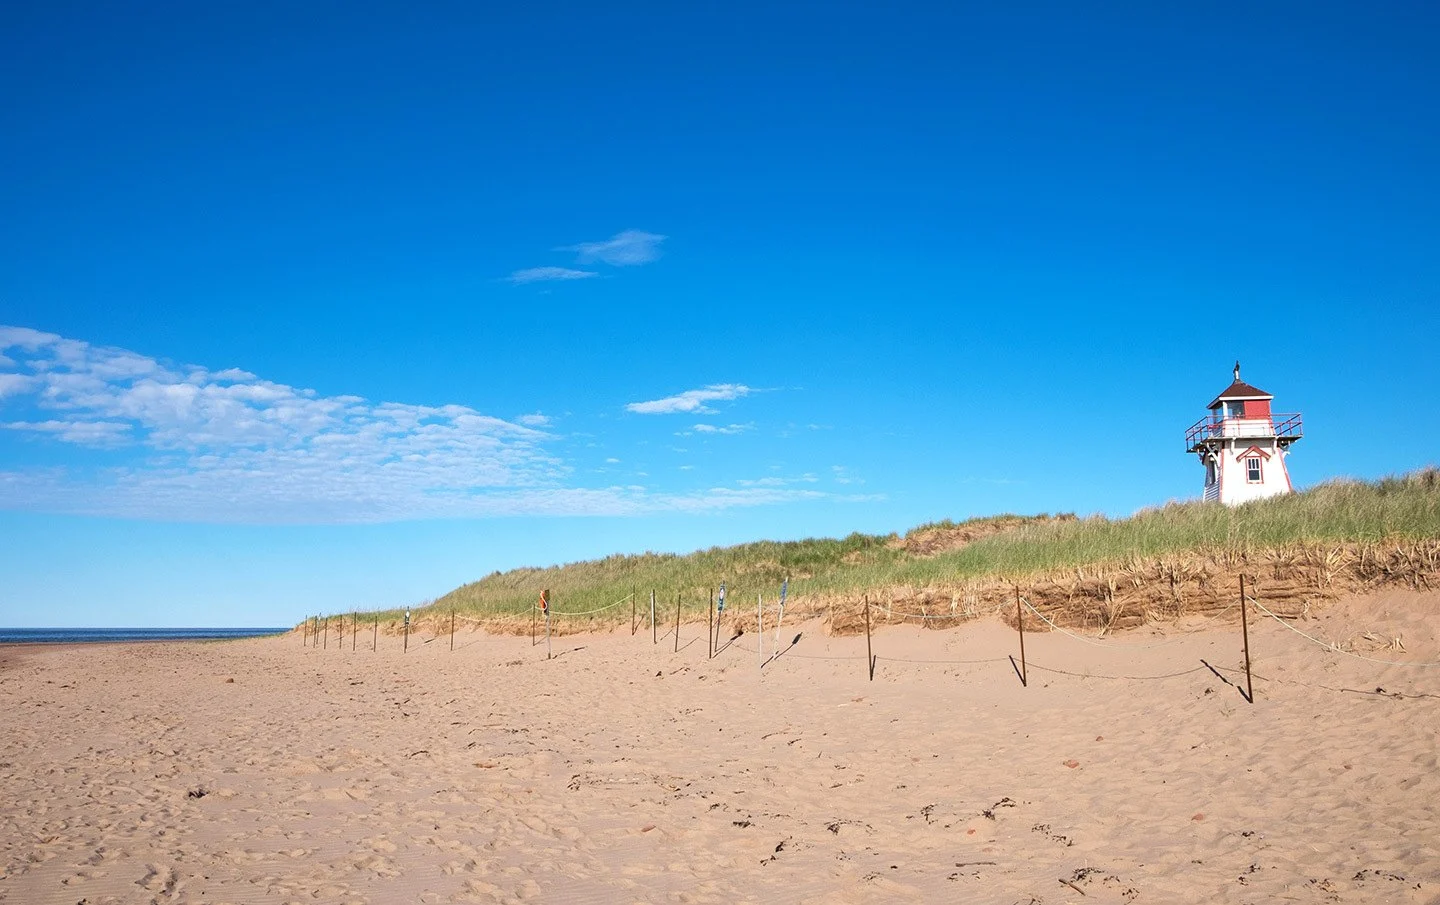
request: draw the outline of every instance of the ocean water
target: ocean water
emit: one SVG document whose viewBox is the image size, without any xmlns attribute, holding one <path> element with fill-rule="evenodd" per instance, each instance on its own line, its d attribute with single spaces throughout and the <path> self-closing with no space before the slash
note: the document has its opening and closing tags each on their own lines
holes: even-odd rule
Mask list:
<svg viewBox="0 0 1440 905">
<path fill-rule="evenodd" d="M 287 631 L 288 628 L 0 628 L 0 643 L 87 643 L 234 639 L 261 636 Z"/>
</svg>

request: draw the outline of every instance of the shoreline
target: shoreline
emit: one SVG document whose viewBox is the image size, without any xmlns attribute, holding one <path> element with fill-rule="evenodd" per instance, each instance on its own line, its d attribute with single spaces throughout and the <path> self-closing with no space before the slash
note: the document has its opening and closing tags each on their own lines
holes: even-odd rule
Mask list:
<svg viewBox="0 0 1440 905">
<path fill-rule="evenodd" d="M 162 641 L 188 641 L 205 642 L 281 636 L 294 631 L 290 628 L 127 628 L 0 628 L 0 646 L 9 645 L 20 646 L 54 644 L 69 644 L 144 643 Z"/>
</svg>

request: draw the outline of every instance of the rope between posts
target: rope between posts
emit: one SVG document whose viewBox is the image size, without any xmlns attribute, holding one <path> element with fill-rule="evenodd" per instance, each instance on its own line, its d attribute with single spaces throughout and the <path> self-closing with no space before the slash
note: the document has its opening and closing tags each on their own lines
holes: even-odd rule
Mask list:
<svg viewBox="0 0 1440 905">
<path fill-rule="evenodd" d="M 923 659 L 902 658 L 876 654 L 874 658 L 878 661 L 885 661 L 915 664 L 942 665 L 971 665 L 1004 662 L 1008 661 L 1008 657 L 1001 657 L 972 660 Z"/>
<path fill-rule="evenodd" d="M 863 656 L 858 654 L 849 656 L 812 655 L 790 652 L 792 647 L 788 647 L 772 656 L 771 660 L 781 656 L 817 660 L 863 660 Z M 726 647 L 733 646 L 758 656 L 760 652 L 758 649 L 736 641 L 731 641 L 722 646 Z"/>
<path fill-rule="evenodd" d="M 1191 674 L 1206 670 L 1202 665 L 1179 672 L 1149 676 L 1116 676 L 1074 672 L 1042 666 L 1030 661 L 1027 665 L 1048 672 L 1082 678 L 1091 678 L 1113 680 L 1154 680 L 1172 678 Z M 1009 657 L 999 657 L 979 659 L 930 659 L 904 658 L 886 655 L 874 654 L 875 660 L 920 665 L 978 665 L 1007 662 Z M 783 655 L 815 660 L 847 660 L 864 659 L 858 655 L 844 656 L 824 656 L 782 652 Z M 757 649 L 734 641 L 734 646 L 751 653 L 759 654 Z"/>
<path fill-rule="evenodd" d="M 1338 693 L 1348 693 L 1377 696 L 1398 700 L 1422 698 L 1440 698 L 1440 694 L 1424 692 L 1393 692 L 1380 688 L 1372 690 L 1330 686 L 1322 683 L 1285 679 L 1263 676 L 1258 673 L 1252 673 L 1255 679 L 1278 684 L 1304 688 L 1317 688 Z M 1216 666 L 1212 665 L 1213 670 L 1243 675 L 1243 669 L 1232 667 Z"/>
<path fill-rule="evenodd" d="M 1136 676 L 1124 675 L 1116 676 L 1087 673 L 1080 673 L 1042 666 L 1032 661 L 1027 661 L 1027 667 L 1047 672 L 1082 678 L 1091 678 L 1113 680 L 1127 680 L 1138 681 L 1167 679 L 1192 674 L 1196 672 L 1205 671 L 1206 667 L 1200 666 L 1179 672 L 1149 676 Z"/>
<path fill-rule="evenodd" d="M 1027 608 L 1054 630 L 1080 641 L 1094 646 L 1107 648 L 1150 649 L 1182 642 L 1183 638 L 1171 638 L 1153 642 L 1130 642 L 1104 641 L 1076 634 L 1056 624 L 1037 609 L 1026 598 L 1021 597 L 1022 601 Z M 1234 608 L 1236 604 L 1232 604 L 1215 614 L 1200 626 L 1184 631 L 1185 635 L 1198 633 L 1208 625 Z"/>
<path fill-rule="evenodd" d="M 952 665 L 967 665 L 1006 662 L 1007 658 L 1003 657 L 969 660 L 911 659 L 875 654 L 876 660 L 917 664 Z M 774 656 L 777 659 L 782 656 L 816 660 L 864 660 L 863 655 L 858 654 L 846 656 L 811 655 L 795 653 L 788 653 L 789 647 Z M 736 642 L 732 642 L 734 646 L 751 653 L 759 654 L 758 649 Z"/>
<path fill-rule="evenodd" d="M 1410 666 L 1428 668 L 1440 668 L 1440 663 L 1411 662 L 1390 660 L 1371 657 L 1342 649 L 1338 645 L 1322 641 L 1300 630 L 1272 612 L 1257 600 L 1251 598 L 1251 602 L 1263 613 L 1267 615 L 1288 629 L 1315 644 L 1337 653 L 1370 662 L 1393 666 Z"/>
<path fill-rule="evenodd" d="M 552 609 L 549 611 L 549 615 L 558 616 L 580 616 L 591 615 L 608 610 L 620 605 L 629 600 L 635 595 L 629 594 L 613 603 L 590 610 L 584 611 L 580 611 L 564 612 Z M 544 613 L 547 611 L 532 603 L 532 609 L 539 613 Z"/>
</svg>

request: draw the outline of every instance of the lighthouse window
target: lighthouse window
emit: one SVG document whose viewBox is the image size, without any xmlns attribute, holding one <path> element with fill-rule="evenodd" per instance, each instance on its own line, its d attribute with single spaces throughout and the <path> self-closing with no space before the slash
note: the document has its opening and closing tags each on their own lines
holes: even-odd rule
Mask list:
<svg viewBox="0 0 1440 905">
<path fill-rule="evenodd" d="M 1258 456 L 1252 456 L 1245 459 L 1246 468 L 1247 482 L 1254 483 L 1259 483 L 1262 481 L 1261 460 Z"/>
</svg>

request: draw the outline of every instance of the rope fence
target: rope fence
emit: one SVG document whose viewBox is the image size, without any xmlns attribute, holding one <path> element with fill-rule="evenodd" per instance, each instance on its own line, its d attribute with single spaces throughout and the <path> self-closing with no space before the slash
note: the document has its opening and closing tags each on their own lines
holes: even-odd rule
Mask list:
<svg viewBox="0 0 1440 905">
<path fill-rule="evenodd" d="M 974 665 L 1007 662 L 1008 658 L 1004 657 L 999 657 L 979 659 L 964 659 L 960 660 L 946 659 L 905 658 L 878 654 L 873 657 L 878 662 L 895 662 L 922 665 Z"/>
<path fill-rule="evenodd" d="M 798 659 L 844 661 L 861 659 L 858 655 L 823 655 L 796 653 L 791 652 L 794 644 L 773 655 L 772 659 L 766 661 L 767 665 L 773 660 L 777 660 L 781 657 L 793 657 Z M 727 646 L 733 646 L 739 649 L 758 656 L 761 652 L 756 648 L 737 641 L 731 641 Z"/>
<path fill-rule="evenodd" d="M 610 610 L 633 599 L 635 595 L 631 593 L 609 604 L 589 610 L 581 611 L 559 611 L 552 608 L 548 609 L 549 615 L 574 617 L 591 615 Z M 547 610 L 533 603 L 532 607 L 537 613 L 545 614 Z"/>
<path fill-rule="evenodd" d="M 1252 597 L 1248 600 L 1255 605 L 1260 611 L 1296 634 L 1313 643 L 1332 652 L 1352 657 L 1361 660 L 1391 666 L 1411 666 L 1423 668 L 1440 668 L 1440 663 L 1433 663 L 1409 661 L 1399 661 L 1370 657 L 1351 651 L 1346 650 L 1333 643 L 1329 643 L 1316 638 L 1300 630 L 1281 617 L 1272 612 L 1257 600 Z"/>
<path fill-rule="evenodd" d="M 873 651 L 870 610 L 891 618 L 931 621 L 969 621 L 978 617 L 971 613 L 909 613 L 878 603 L 865 602 L 866 651 L 853 654 L 819 654 L 796 651 L 801 636 L 782 648 L 779 644 L 779 624 L 776 628 L 776 647 L 766 658 L 764 628 L 757 637 L 761 648 L 740 640 L 740 633 L 720 644 L 718 614 L 712 609 L 708 658 L 716 658 L 732 647 L 758 657 L 760 671 L 785 658 L 818 661 L 861 661 L 873 682 L 877 664 L 882 661 L 921 666 L 980 666 L 1009 662 L 1024 685 L 1027 666 L 1048 674 L 1109 681 L 1160 681 L 1184 677 L 1208 670 L 1218 676 L 1223 672 L 1244 675 L 1247 681 L 1239 693 L 1253 704 L 1252 678 L 1276 684 L 1318 688 L 1338 692 L 1379 695 L 1396 699 L 1440 697 L 1428 692 L 1387 692 L 1382 688 L 1371 691 L 1255 675 L 1250 669 L 1247 604 L 1317 647 L 1362 661 L 1389 667 L 1440 668 L 1440 662 L 1407 661 L 1372 657 L 1317 638 L 1293 625 L 1292 621 L 1272 611 L 1246 589 L 1243 576 L 1237 601 L 1206 617 L 1204 621 L 1181 632 L 1181 636 L 1146 642 L 1127 642 L 1083 635 L 1056 623 L 1016 589 L 1017 627 L 1020 636 L 1019 661 L 1013 656 L 977 658 L 932 658 L 888 656 Z M 1022 606 L 1055 633 L 1094 647 L 1133 651 L 1156 649 L 1187 641 L 1188 637 L 1204 632 L 1239 606 L 1246 650 L 1243 668 L 1217 667 L 1203 660 L 1199 666 L 1156 675 L 1108 674 L 1060 668 L 1030 661 L 1025 654 Z M 606 612 L 638 599 L 634 591 L 610 603 L 582 611 L 560 611 L 546 605 L 532 605 L 532 614 L 559 617 L 584 617 Z M 306 619 L 301 642 L 315 648 L 329 649 L 330 617 Z M 338 618 L 337 645 L 344 650 L 344 629 L 349 627 L 353 651 L 362 625 L 358 613 Z M 378 650 L 378 616 L 366 620 L 365 628 L 371 628 L 371 650 Z M 502 643 L 506 638 L 470 639 L 460 645 L 462 649 L 476 643 Z M 757 600 L 757 621 L 764 626 L 764 597 Z M 455 649 L 454 639 L 455 613 L 450 618 L 451 650 Z M 676 649 L 678 653 L 679 599 L 676 600 Z M 410 623 L 406 612 L 407 646 Z M 535 639 L 532 619 L 532 647 Z"/>
<path fill-rule="evenodd" d="M 1143 676 L 1121 675 L 1117 676 L 1092 673 L 1087 672 L 1081 673 L 1049 667 L 1030 661 L 1028 666 L 1045 672 L 1065 675 L 1080 678 L 1090 679 L 1144 681 L 1160 680 L 1178 677 L 1206 671 L 1206 666 L 1198 666 L 1182 671 L 1157 675 Z"/>
</svg>

